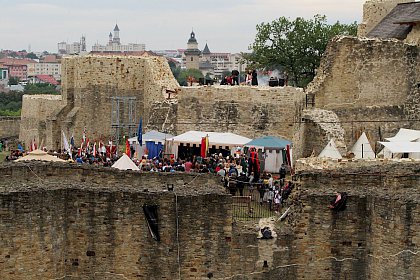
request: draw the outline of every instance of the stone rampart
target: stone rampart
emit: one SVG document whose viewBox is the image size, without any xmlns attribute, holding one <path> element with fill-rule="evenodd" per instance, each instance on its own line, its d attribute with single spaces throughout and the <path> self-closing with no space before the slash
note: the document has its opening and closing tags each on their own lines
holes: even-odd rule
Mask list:
<svg viewBox="0 0 420 280">
<path fill-rule="evenodd" d="M 2 214 L 0 226 L 0 248 L 2 279 L 67 279 L 179 279 L 253 279 L 417 279 L 420 273 L 419 242 L 419 190 L 420 182 L 418 162 L 403 160 L 395 161 L 382 160 L 378 161 L 336 161 L 324 166 L 306 162 L 297 167 L 295 188 L 281 212 L 290 206 L 290 211 L 285 221 L 268 220 L 276 238 L 263 240 L 257 238 L 262 221 L 253 223 L 232 222 L 232 199 L 224 190 L 216 176 L 209 175 L 173 173 L 175 174 L 126 172 L 105 168 L 64 164 L 30 163 L 9 164 L 0 166 L 0 210 Z M 158 222 L 161 242 L 154 241 L 150 235 L 142 208 L 145 204 L 158 206 Z M 334 213 L 327 207 L 335 191 L 346 191 L 349 196 L 346 210 Z M 174 184 L 174 192 L 167 190 L 167 183 Z"/>
<path fill-rule="evenodd" d="M 147 119 L 150 114 L 150 104 L 158 100 L 163 100 L 167 90 L 176 90 L 179 86 L 172 74 L 165 58 L 159 57 L 111 56 L 99 56 L 92 55 L 88 56 L 64 58 L 62 62 L 62 101 L 56 103 L 52 106 L 56 109 L 48 115 L 38 114 L 24 107 L 22 113 L 23 127 L 21 131 L 21 140 L 32 136 L 28 134 L 37 132 L 36 138 L 45 138 L 44 144 L 49 148 L 57 149 L 61 147 L 62 140 L 61 131 L 63 131 L 68 135 L 74 135 L 75 139 L 81 139 L 85 126 L 87 135 L 93 140 L 108 139 L 112 137 L 133 136 L 137 131 L 140 115 Z M 37 101 L 25 100 L 29 109 L 32 103 L 38 108 Z M 31 126 L 31 131 L 26 130 Z"/>
<path fill-rule="evenodd" d="M 16 138 L 19 136 L 20 122 L 21 124 L 20 117 L 0 117 L 0 138 Z"/>
<path fill-rule="evenodd" d="M 307 93 L 315 96 L 316 107 L 327 109 L 332 109 L 348 107 L 387 106 L 391 105 L 396 106 L 404 104 L 411 91 L 417 87 L 417 80 L 419 76 L 418 64 L 420 59 L 418 47 L 393 40 L 363 39 L 351 37 L 337 37 L 329 43 L 314 81 L 308 87 Z"/>
<path fill-rule="evenodd" d="M 204 279 L 209 272 L 219 279 L 230 275 L 230 261 L 232 230 L 231 197 L 225 193 L 216 177 L 194 174 L 172 174 L 125 172 L 87 167 L 29 163 L 0 167 L 0 176 L 4 179 L 0 184 L 0 210 L 2 214 L 0 226 L 0 269 L 3 279 L 86 279 L 179 279 Z M 145 204 L 158 206 L 158 221 L 160 241 L 152 240 L 142 208 Z M 167 191 L 167 183 L 174 184 L 174 191 Z"/>
<path fill-rule="evenodd" d="M 158 128 L 179 134 L 191 130 L 226 132 L 231 132 L 252 138 L 264 135 L 272 135 L 281 137 L 291 140 L 293 136 L 293 126 L 299 119 L 300 112 L 304 107 L 305 96 L 302 89 L 289 87 L 271 87 L 227 86 L 204 86 L 200 87 L 184 87 L 177 93 L 177 101 L 170 106 L 166 102 L 164 106 L 160 101 L 154 105 L 155 110 L 162 113 L 154 115 L 161 116 L 161 120 L 153 118 L 152 128 Z M 168 117 L 168 113 L 176 112 Z"/>
</svg>

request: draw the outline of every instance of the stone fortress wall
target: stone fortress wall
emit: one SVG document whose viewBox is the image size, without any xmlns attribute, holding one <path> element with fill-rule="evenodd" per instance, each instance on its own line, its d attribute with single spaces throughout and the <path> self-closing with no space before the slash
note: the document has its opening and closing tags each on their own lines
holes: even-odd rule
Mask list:
<svg viewBox="0 0 420 280">
<path fill-rule="evenodd" d="M 229 276 L 230 272 L 230 261 L 232 229 L 231 196 L 226 193 L 215 176 L 198 176 L 194 174 L 157 174 L 117 171 L 119 170 L 93 168 L 89 166 L 79 167 L 66 164 L 27 164 L 0 166 L 0 177 L 4 179 L 0 184 L 0 213 L 2 213 L 0 227 L 0 270 L 2 279 L 164 279 L 176 279 L 180 273 L 183 279 L 195 279 L 205 277 L 210 271 L 219 277 Z M 161 241 L 156 241 L 151 238 L 142 207 L 146 205 L 158 205 L 158 224 Z M 175 193 L 167 190 L 167 183 L 174 184 Z"/>
<path fill-rule="evenodd" d="M 198 87 L 184 87 L 179 90 L 175 100 L 168 100 L 152 104 L 152 113 L 149 119 L 148 128 L 161 130 L 179 134 L 191 130 L 226 132 L 234 133 L 252 138 L 268 135 L 278 136 L 291 140 L 293 136 L 293 127 L 298 120 L 305 102 L 305 95 L 302 89 L 290 87 L 274 87 L 224 86 L 200 86 Z"/>
<path fill-rule="evenodd" d="M 0 117 L 0 138 L 18 138 L 19 134 L 19 130 L 21 119 L 20 121 L 20 117 Z"/>
<path fill-rule="evenodd" d="M 419 114 L 419 100 L 420 64 L 419 47 L 394 40 L 384 40 L 348 37 L 338 37 L 330 42 L 322 59 L 317 75 L 312 83 L 307 86 L 306 93 L 315 99 L 315 108 L 303 112 L 302 119 L 307 123 L 296 128 L 298 132 L 295 139 L 299 146 L 300 156 L 307 157 L 314 151 L 318 155 L 331 137 L 340 142 L 338 146 L 351 148 L 362 132 L 366 132 L 374 148 L 378 140 L 394 135 L 402 127 L 416 129 L 420 129 Z M 342 136 L 334 134 L 326 125 L 325 110 L 336 117 L 339 121 L 338 125 L 342 127 L 346 133 Z"/>
<path fill-rule="evenodd" d="M 6 180 L 0 181 L 0 211 L 2 215 L 0 226 L 0 269 L 3 279 L 86 279 L 207 279 L 211 275 L 215 279 L 416 279 L 420 276 L 419 237 L 419 178 L 417 162 L 403 161 L 392 164 L 377 161 L 363 164 L 348 162 L 337 163 L 337 167 L 321 170 L 314 168 L 298 168 L 296 176 L 297 184 L 290 200 L 291 212 L 284 222 L 270 222 L 276 237 L 269 240 L 258 240 L 259 226 L 253 223 L 234 221 L 232 215 L 232 200 L 215 176 L 191 174 L 171 174 L 124 172 L 106 168 L 42 163 L 10 164 L 0 166 L 0 176 Z M 161 242 L 154 241 L 150 236 L 142 209 L 143 204 L 158 205 L 158 222 Z M 336 190 L 350 193 L 346 211 L 335 213 L 326 207 Z M 167 191 L 166 183 L 173 183 L 175 192 Z M 268 267 L 263 266 L 265 260 Z"/>
</svg>

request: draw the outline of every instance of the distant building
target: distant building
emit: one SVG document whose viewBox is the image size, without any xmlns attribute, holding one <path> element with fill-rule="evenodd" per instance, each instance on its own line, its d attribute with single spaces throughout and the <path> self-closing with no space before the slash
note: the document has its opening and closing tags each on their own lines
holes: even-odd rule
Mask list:
<svg viewBox="0 0 420 280">
<path fill-rule="evenodd" d="M 8 83 L 9 74 L 8 73 L 8 68 L 0 64 L 0 85 L 6 86 Z"/>
<path fill-rule="evenodd" d="M 195 32 L 192 32 L 189 39 L 187 44 L 187 48 L 184 52 L 183 63 L 187 69 L 198 69 L 202 71 L 203 75 L 209 74 L 218 78 L 221 78 L 223 72 L 230 72 L 235 69 L 241 72 L 245 72 L 247 66 L 242 60 L 241 54 L 221 53 L 212 53 L 209 48 L 207 42 L 202 52 L 198 48 L 198 43 L 195 36 Z"/>
<path fill-rule="evenodd" d="M 4 58 L 0 59 L 0 64 L 3 65 L 3 68 L 7 68 L 9 78 L 13 77 L 17 78 L 22 81 L 26 81 L 28 77 L 28 64 L 36 62 L 36 61 L 29 59 L 24 59 L 12 58 L 6 57 L 8 58 Z"/>
<path fill-rule="evenodd" d="M 38 62 L 29 63 L 28 66 L 28 78 L 29 78 L 33 80 L 33 78 L 39 75 L 46 75 L 51 76 L 56 80 L 61 80 L 61 63 L 58 59 L 56 55 L 46 55 L 43 59 Z"/>
<path fill-rule="evenodd" d="M 114 29 L 114 36 L 110 31 L 108 43 L 109 44 L 105 45 L 95 44 L 92 48 L 92 52 L 142 52 L 146 50 L 145 44 L 138 44 L 130 43 L 127 45 L 122 45 L 121 42 L 119 34 L 120 29 L 119 28 L 117 24 L 116 25 Z"/>
<path fill-rule="evenodd" d="M 69 44 L 66 42 L 62 42 L 58 43 L 58 53 L 61 54 L 78 54 L 85 53 L 86 51 L 86 40 L 85 36 L 82 36 L 80 42 L 74 42 L 70 44 Z"/>
<path fill-rule="evenodd" d="M 195 37 L 195 33 L 192 31 L 190 35 L 190 37 L 187 44 L 187 48 L 184 53 L 185 57 L 185 64 L 187 69 L 199 69 L 200 58 L 201 52 L 198 48 L 198 43 Z"/>
</svg>

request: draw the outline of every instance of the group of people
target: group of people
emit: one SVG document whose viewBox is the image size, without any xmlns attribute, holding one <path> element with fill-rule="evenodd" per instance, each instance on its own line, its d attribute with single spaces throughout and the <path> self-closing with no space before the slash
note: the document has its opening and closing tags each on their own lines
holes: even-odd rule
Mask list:
<svg viewBox="0 0 420 280">
<path fill-rule="evenodd" d="M 226 76 L 222 78 L 221 85 L 239 85 L 240 83 L 240 74 L 238 70 L 232 70 L 231 74 L 230 76 Z M 256 70 L 248 70 L 247 74 L 245 76 L 245 80 L 244 84 L 247 85 L 254 86 L 258 86 L 258 75 Z"/>
</svg>

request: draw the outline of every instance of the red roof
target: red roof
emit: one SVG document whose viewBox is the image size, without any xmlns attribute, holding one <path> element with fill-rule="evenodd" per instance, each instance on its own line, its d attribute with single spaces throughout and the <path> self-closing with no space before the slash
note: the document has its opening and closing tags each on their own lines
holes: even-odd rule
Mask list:
<svg viewBox="0 0 420 280">
<path fill-rule="evenodd" d="M 56 85 L 60 84 L 55 79 L 53 76 L 47 75 L 36 75 L 36 78 L 40 81 L 46 83 L 48 83 L 52 85 Z"/>
<path fill-rule="evenodd" d="M 2 58 L 1 60 L 0 58 L 0 63 L 10 65 L 26 65 L 32 63 L 38 63 L 35 60 L 27 59 L 8 58 L 7 58 Z"/>
</svg>

